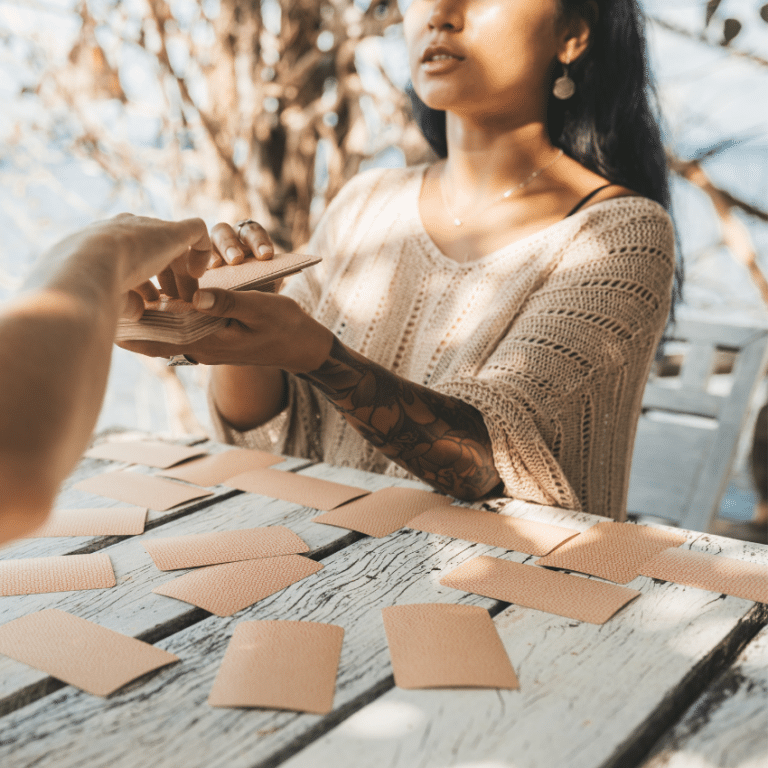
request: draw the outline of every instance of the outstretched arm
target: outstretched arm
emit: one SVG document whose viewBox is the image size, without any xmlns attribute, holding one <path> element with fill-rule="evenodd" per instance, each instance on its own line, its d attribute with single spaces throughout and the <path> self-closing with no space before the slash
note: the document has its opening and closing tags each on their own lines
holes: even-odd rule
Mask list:
<svg viewBox="0 0 768 768">
<path fill-rule="evenodd" d="M 207 229 L 201 220 L 172 223 L 124 215 L 89 227 L 54 246 L 36 267 L 20 294 L 0 309 L 0 542 L 19 536 L 41 524 L 50 510 L 61 483 L 80 457 L 95 424 L 105 390 L 116 323 L 120 313 L 136 316 L 144 309 L 139 294 L 150 296 L 155 289 L 146 280 L 162 271 L 164 284 L 191 298 L 210 255 Z"/>
<path fill-rule="evenodd" d="M 490 438 L 480 413 L 473 407 L 460 400 L 439 393 L 404 379 L 350 349 L 334 338 L 330 353 L 325 361 L 319 368 L 301 376 L 313 384 L 360 434 L 391 460 L 441 491 L 464 500 L 473 501 L 489 493 L 501 482 L 494 465 Z"/>
</svg>

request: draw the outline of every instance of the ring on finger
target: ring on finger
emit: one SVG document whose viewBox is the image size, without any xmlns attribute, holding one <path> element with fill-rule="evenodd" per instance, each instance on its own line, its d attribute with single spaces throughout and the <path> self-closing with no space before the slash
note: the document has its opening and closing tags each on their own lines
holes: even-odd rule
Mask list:
<svg viewBox="0 0 768 768">
<path fill-rule="evenodd" d="M 257 224 L 257 222 L 251 219 L 247 219 L 236 222 L 238 238 L 242 239 L 241 231 L 243 226 L 247 224 Z"/>
<path fill-rule="evenodd" d="M 184 354 L 180 355 L 174 355 L 169 358 L 167 364 L 169 366 L 181 366 L 198 365 L 198 361 L 194 360 L 191 356 Z"/>
</svg>

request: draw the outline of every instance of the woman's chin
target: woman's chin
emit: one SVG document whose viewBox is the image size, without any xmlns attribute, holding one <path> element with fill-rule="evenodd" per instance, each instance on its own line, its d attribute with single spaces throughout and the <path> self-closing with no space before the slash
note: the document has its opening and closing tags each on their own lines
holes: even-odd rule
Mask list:
<svg viewBox="0 0 768 768">
<path fill-rule="evenodd" d="M 461 111 L 463 107 L 469 107 L 473 104 L 482 103 L 483 99 L 479 96 L 476 85 L 469 89 L 464 82 L 457 82 L 457 79 L 445 77 L 446 78 L 421 78 L 415 90 L 421 101 L 433 110 L 444 111 Z"/>
<path fill-rule="evenodd" d="M 456 107 L 457 103 L 455 89 L 437 88 L 432 89 L 425 89 L 424 94 L 418 94 L 423 103 L 432 110 L 443 111 L 448 111 Z"/>
</svg>

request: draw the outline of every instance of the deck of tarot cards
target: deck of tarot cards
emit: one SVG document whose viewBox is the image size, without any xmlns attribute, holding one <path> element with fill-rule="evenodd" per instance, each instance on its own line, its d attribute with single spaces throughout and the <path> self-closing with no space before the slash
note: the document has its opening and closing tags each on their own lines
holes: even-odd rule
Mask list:
<svg viewBox="0 0 768 768">
<path fill-rule="evenodd" d="M 147 303 L 143 316 L 138 321 L 120 320 L 117 328 L 116 341 L 141 340 L 163 342 L 182 345 L 192 343 L 226 325 L 229 320 L 204 314 L 195 310 L 192 305 L 182 300 L 162 296 L 159 300 Z M 199 288 L 221 288 L 231 290 L 257 290 L 267 291 L 277 280 L 320 262 L 321 258 L 297 253 L 282 253 L 274 256 L 271 260 L 261 261 L 250 259 L 239 266 L 225 265 L 208 271 L 199 280 Z"/>
</svg>

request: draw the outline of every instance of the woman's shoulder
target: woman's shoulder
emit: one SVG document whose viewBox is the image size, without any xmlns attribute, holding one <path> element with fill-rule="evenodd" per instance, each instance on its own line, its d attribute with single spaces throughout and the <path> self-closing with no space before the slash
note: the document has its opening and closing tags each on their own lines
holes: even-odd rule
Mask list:
<svg viewBox="0 0 768 768">
<path fill-rule="evenodd" d="M 574 267 L 577 262 L 591 263 L 593 268 L 618 269 L 622 263 L 629 268 L 633 264 L 640 264 L 651 273 L 666 277 L 674 272 L 675 256 L 675 238 L 673 222 L 667 210 L 656 201 L 628 190 L 629 194 L 618 194 L 585 207 L 571 217 L 573 237 L 560 262 L 562 268 Z"/>
<path fill-rule="evenodd" d="M 397 192 L 421 176 L 424 171 L 424 166 L 413 166 L 409 167 L 373 167 L 359 172 L 344 184 L 338 195 L 359 196 L 366 193 L 381 192 Z"/>
<path fill-rule="evenodd" d="M 323 217 L 325 221 L 343 221 L 345 228 L 353 221 L 368 221 L 368 216 L 377 215 L 385 208 L 391 210 L 389 206 L 408 199 L 407 190 L 423 173 L 423 167 L 391 168 L 377 168 L 364 169 L 346 182 L 330 202 Z"/>
<path fill-rule="evenodd" d="M 610 196 L 592 201 L 573 215 L 574 221 L 579 223 L 581 230 L 588 233 L 613 232 L 614 236 L 630 238 L 634 236 L 646 238 L 655 232 L 660 236 L 667 238 L 673 236 L 673 223 L 669 213 L 659 202 L 620 186 Z"/>
</svg>

